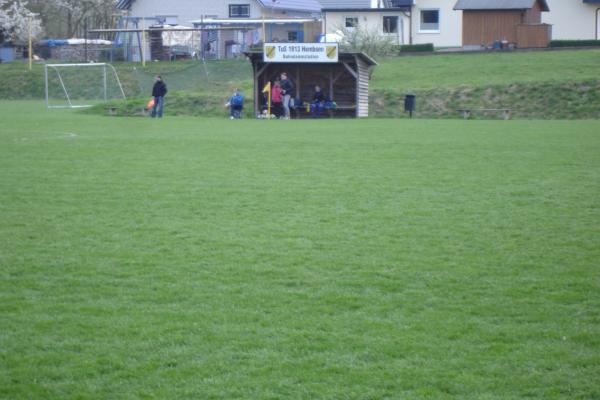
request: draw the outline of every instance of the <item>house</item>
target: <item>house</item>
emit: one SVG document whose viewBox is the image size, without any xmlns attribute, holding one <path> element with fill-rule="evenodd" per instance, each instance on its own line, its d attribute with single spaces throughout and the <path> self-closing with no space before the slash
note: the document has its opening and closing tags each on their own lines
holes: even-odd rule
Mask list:
<svg viewBox="0 0 600 400">
<path fill-rule="evenodd" d="M 546 0 L 551 11 L 542 15 L 542 21 L 552 25 L 553 39 L 564 40 L 600 40 L 600 0 Z"/>
<path fill-rule="evenodd" d="M 321 0 L 325 33 L 332 34 L 344 29 L 351 29 L 355 26 L 359 26 L 369 31 L 374 31 L 391 38 L 398 44 L 432 43 L 437 47 L 449 47 L 460 46 L 461 42 L 460 28 L 462 21 L 462 13 L 453 9 L 454 2 L 445 0 Z"/>
<path fill-rule="evenodd" d="M 415 0 L 411 13 L 412 17 L 412 39 L 411 43 L 415 44 L 428 43 L 432 43 L 436 47 L 458 47 L 462 45 L 461 32 L 460 28 L 462 24 L 462 12 L 453 9 L 454 1 L 448 0 Z"/>
<path fill-rule="evenodd" d="M 553 39 L 597 39 L 600 35 L 600 0 L 343 0 L 172 0 L 168 2 L 153 0 L 117 0 L 118 8 L 128 11 L 120 28 L 140 28 L 140 25 L 174 25 L 214 28 L 214 31 L 204 32 L 197 40 L 192 37 L 191 42 L 202 43 L 202 55 L 208 58 L 220 58 L 240 55 L 251 46 L 264 42 L 314 42 L 325 33 L 327 39 L 344 30 L 351 30 L 360 27 L 391 39 L 397 44 L 410 44 L 431 43 L 436 47 L 486 46 L 503 39 L 521 47 L 534 47 L 545 46 L 551 34 Z M 120 41 L 133 48 L 138 60 L 142 53 L 139 36 Z M 510 24 L 501 27 L 491 24 Z M 149 49 L 144 54 L 155 54 Z"/>
<path fill-rule="evenodd" d="M 378 1 L 364 0 L 321 0 L 323 17 L 323 30 L 328 34 L 337 34 L 346 31 L 350 31 L 358 27 L 390 39 L 396 44 L 404 44 L 410 42 L 410 30 L 409 19 L 412 0 L 398 1 L 392 4 L 388 4 L 388 7 L 382 7 L 382 3 Z"/>
<path fill-rule="evenodd" d="M 145 0 L 119 0 L 116 7 L 127 12 L 127 18 L 134 27 L 140 28 L 141 23 L 147 26 L 168 24 L 191 27 L 215 28 L 210 32 L 204 32 L 200 41 L 206 46 L 202 51 L 208 51 L 208 55 L 217 58 L 240 55 L 248 47 L 263 41 L 315 42 L 322 28 L 319 21 L 321 6 L 318 0 L 175 0 L 167 1 Z M 228 29 L 232 24 L 241 29 Z M 145 54 L 152 54 L 149 50 Z"/>
<path fill-rule="evenodd" d="M 581 40 L 600 39 L 600 0 L 545 0 L 548 10 L 541 13 L 541 23 L 551 25 L 552 39 L 562 39 Z M 422 24 L 428 18 L 435 18 L 435 15 L 427 16 L 427 9 L 438 10 L 439 31 L 428 34 L 419 34 L 420 26 L 415 28 L 413 43 L 421 43 L 432 42 L 436 47 L 445 46 L 463 46 L 463 11 L 454 9 L 455 1 L 437 0 L 414 0 L 413 14 L 420 13 L 418 24 Z M 513 0 L 486 0 L 485 3 L 493 4 L 500 8 L 504 4 L 511 3 Z M 428 41 L 427 36 L 432 39 Z"/>
<path fill-rule="evenodd" d="M 454 9 L 463 11 L 462 36 L 462 47 L 491 47 L 495 42 L 498 47 L 500 43 L 511 45 L 521 48 L 546 47 L 551 39 L 551 25 L 541 23 L 543 12 L 549 12 L 549 7 L 545 0 L 458 0 Z"/>
<path fill-rule="evenodd" d="M 167 1 L 145 0 L 120 0 L 116 3 L 118 9 L 129 11 L 130 16 L 153 18 L 160 22 L 173 25 L 178 24 L 191 27 L 191 21 L 207 18 L 249 18 L 253 19 L 265 17 L 304 17 L 313 16 L 320 13 L 321 6 L 318 0 L 195 0 L 175 0 Z"/>
</svg>

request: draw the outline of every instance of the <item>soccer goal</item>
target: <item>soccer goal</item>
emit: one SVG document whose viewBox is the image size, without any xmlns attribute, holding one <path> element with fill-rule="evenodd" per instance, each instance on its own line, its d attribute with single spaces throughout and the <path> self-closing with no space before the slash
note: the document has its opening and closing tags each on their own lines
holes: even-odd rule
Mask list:
<svg viewBox="0 0 600 400">
<path fill-rule="evenodd" d="M 45 64 L 45 93 L 46 107 L 50 109 L 55 108 L 81 108 L 90 107 L 96 104 L 116 99 L 126 99 L 125 93 L 117 72 L 112 65 L 105 63 L 87 63 L 83 64 Z"/>
</svg>

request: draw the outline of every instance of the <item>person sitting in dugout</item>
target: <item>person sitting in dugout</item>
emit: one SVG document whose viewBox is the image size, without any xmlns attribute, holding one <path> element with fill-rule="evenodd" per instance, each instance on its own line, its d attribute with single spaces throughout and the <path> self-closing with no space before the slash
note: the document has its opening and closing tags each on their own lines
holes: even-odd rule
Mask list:
<svg viewBox="0 0 600 400">
<path fill-rule="evenodd" d="M 322 112 L 325 108 L 326 98 L 319 85 L 315 85 L 313 99 L 310 105 L 311 114 L 312 114 L 314 118 L 318 118 L 321 116 Z"/>
</svg>

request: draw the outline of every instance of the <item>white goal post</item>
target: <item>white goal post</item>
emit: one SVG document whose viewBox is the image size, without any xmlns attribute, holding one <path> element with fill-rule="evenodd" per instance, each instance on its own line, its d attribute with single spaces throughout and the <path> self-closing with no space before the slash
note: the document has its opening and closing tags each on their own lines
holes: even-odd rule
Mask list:
<svg viewBox="0 0 600 400">
<path fill-rule="evenodd" d="M 107 102 L 109 99 L 109 90 L 108 79 L 110 74 L 118 86 L 118 96 L 125 100 L 126 96 L 116 70 L 111 64 L 105 63 L 75 63 L 73 64 L 45 64 L 45 96 L 46 106 L 48 109 L 61 108 L 84 108 L 93 106 L 93 104 L 75 104 L 73 93 L 73 88 L 69 88 L 70 84 L 74 85 L 87 83 L 88 85 L 93 84 L 86 78 L 85 74 L 80 77 L 71 77 L 75 82 L 66 82 L 65 77 L 61 74 L 61 70 L 85 69 L 96 68 L 102 72 L 98 78 L 98 82 L 94 82 L 99 86 L 97 94 L 99 101 Z M 51 102 L 49 78 L 52 72 L 56 75 L 51 78 L 56 78 L 55 86 L 60 87 L 61 93 L 61 100 L 67 104 L 59 105 L 52 105 Z M 79 97 L 86 95 L 80 93 Z"/>
</svg>

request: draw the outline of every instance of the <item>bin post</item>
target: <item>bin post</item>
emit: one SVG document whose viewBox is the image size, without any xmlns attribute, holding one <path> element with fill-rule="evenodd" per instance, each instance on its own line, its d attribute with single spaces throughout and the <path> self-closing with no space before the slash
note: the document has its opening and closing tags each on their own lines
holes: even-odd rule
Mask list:
<svg viewBox="0 0 600 400">
<path fill-rule="evenodd" d="M 412 118 L 413 113 L 416 109 L 416 95 L 412 94 L 406 94 L 405 97 L 405 101 L 404 106 L 405 112 L 409 112 L 410 118 Z"/>
</svg>

